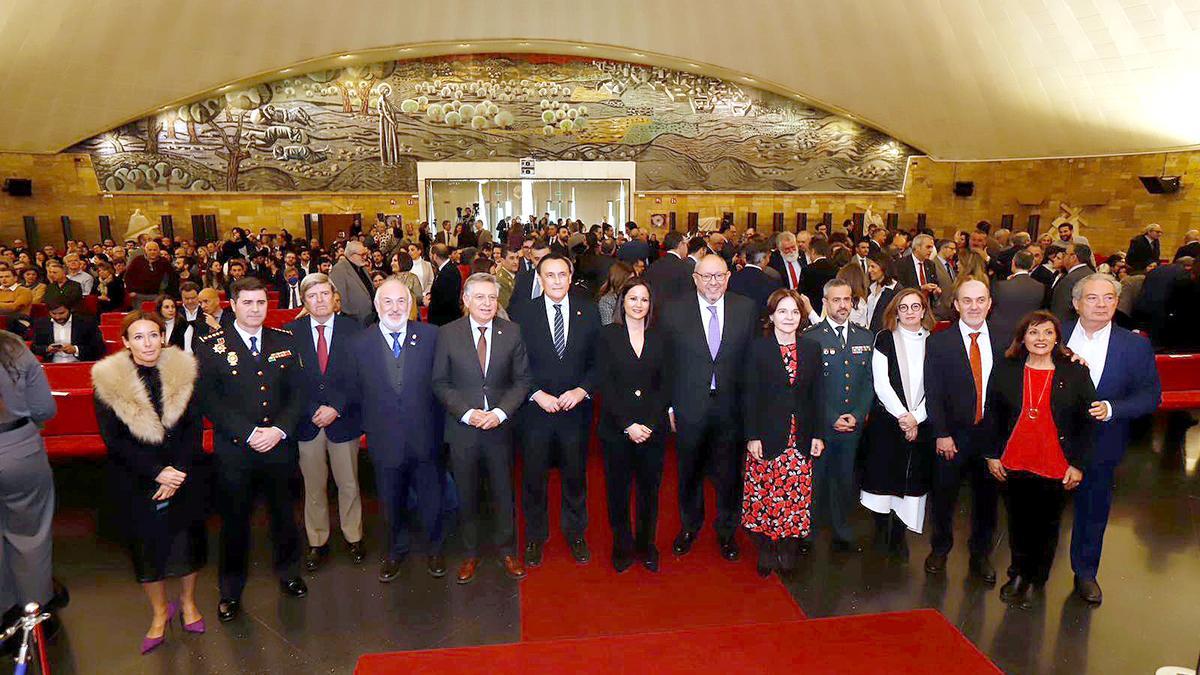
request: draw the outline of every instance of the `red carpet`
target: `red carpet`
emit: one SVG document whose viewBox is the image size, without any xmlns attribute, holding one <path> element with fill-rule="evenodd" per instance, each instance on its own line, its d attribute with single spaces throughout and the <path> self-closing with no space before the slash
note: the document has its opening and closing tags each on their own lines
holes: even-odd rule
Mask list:
<svg viewBox="0 0 1200 675">
<path fill-rule="evenodd" d="M 933 609 L 909 612 L 828 619 L 716 627 L 644 634 L 370 655 L 363 656 L 356 665 L 356 675 L 388 673 L 480 673 L 524 675 L 531 673 L 707 673 L 758 674 L 766 672 L 930 674 L 944 675 L 1000 673 L 960 632 Z"/>
<path fill-rule="evenodd" d="M 533 641 L 680 630 L 710 626 L 789 621 L 805 617 L 777 577 L 763 580 L 755 573 L 755 552 L 743 533 L 739 535 L 743 556 L 737 564 L 721 559 L 711 521 L 715 513 L 715 497 L 710 484 L 706 492 L 706 524 L 689 555 L 677 560 L 670 549 L 679 527 L 675 455 L 668 451 L 661 491 L 657 545 L 661 555 L 660 573 L 654 575 L 638 564 L 619 576 L 611 565 L 612 535 L 608 524 L 603 467 L 598 446 L 593 442 L 588 475 L 589 507 L 588 540 L 593 559 L 586 567 L 574 563 L 558 525 L 561 497 L 558 471 L 551 473 L 549 493 L 551 539 L 545 549 L 544 565 L 530 571 L 521 587 L 522 640 Z"/>
</svg>

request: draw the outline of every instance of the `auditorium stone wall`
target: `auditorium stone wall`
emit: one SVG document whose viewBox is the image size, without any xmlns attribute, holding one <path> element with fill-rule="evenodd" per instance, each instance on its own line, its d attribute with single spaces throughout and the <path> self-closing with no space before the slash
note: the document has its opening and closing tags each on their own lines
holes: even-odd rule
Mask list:
<svg viewBox="0 0 1200 675">
<path fill-rule="evenodd" d="M 638 223 L 649 224 L 656 213 L 665 224 L 674 211 L 678 227 L 686 228 L 691 212 L 699 219 L 719 218 L 730 212 L 740 228 L 754 212 L 760 232 L 771 231 L 775 213 L 782 213 L 785 229 L 795 230 L 798 212 L 806 213 L 810 229 L 828 213 L 835 224 L 867 209 L 885 219 L 894 212 L 902 227 L 915 227 L 919 214 L 941 235 L 985 219 L 999 227 L 1005 215 L 1011 215 L 1014 229 L 1026 229 L 1031 216 L 1040 216 L 1039 231 L 1060 218 L 1071 219 L 1101 253 L 1123 248 L 1145 223 L 1157 222 L 1164 227 L 1164 253 L 1178 246 L 1185 230 L 1200 227 L 1200 190 L 1192 186 L 1200 172 L 1200 151 L 1170 153 L 1158 154 L 1098 158 L 978 162 L 938 162 L 922 157 L 912 159 L 902 193 L 712 192 L 639 192 L 634 196 L 633 213 Z M 418 204 L 411 193 L 168 193 L 102 194 L 88 154 L 63 153 L 51 155 L 0 154 L 0 177 L 25 177 L 33 179 L 33 197 L 19 198 L 0 193 L 0 241 L 23 236 L 23 216 L 35 216 L 42 242 L 62 244 L 61 215 L 71 218 L 73 237 L 92 241 L 99 237 L 99 215 L 109 216 L 115 236 L 121 236 L 135 208 L 157 223 L 161 215 L 172 215 L 179 236 L 190 236 L 192 215 L 215 214 L 221 233 L 235 226 L 304 231 L 303 214 L 361 213 L 367 221 L 376 213 L 400 214 L 407 222 L 418 218 Z M 1139 184 L 1138 175 L 1183 175 L 1183 188 L 1175 195 L 1151 195 Z M 973 196 L 957 197 L 952 190 L 956 181 L 974 182 Z"/>
</svg>

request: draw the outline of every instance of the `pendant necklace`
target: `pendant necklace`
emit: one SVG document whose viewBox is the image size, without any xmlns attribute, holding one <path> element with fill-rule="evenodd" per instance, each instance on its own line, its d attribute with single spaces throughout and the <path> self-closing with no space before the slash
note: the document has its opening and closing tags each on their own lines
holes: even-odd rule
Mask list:
<svg viewBox="0 0 1200 675">
<path fill-rule="evenodd" d="M 1032 385 L 1030 373 L 1033 369 L 1026 365 L 1025 372 L 1026 383 L 1025 390 L 1028 396 L 1027 417 L 1031 420 L 1036 420 L 1040 415 L 1039 407 L 1052 380 L 1052 375 L 1043 386 L 1036 403 L 1033 402 Z"/>
</svg>

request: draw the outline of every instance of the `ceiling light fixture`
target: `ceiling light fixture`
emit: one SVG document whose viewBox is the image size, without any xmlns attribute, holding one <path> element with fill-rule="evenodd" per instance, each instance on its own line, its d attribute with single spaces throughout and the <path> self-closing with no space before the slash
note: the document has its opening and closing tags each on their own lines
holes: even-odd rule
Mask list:
<svg viewBox="0 0 1200 675">
<path fill-rule="evenodd" d="M 632 56 L 636 57 L 637 58 L 644 58 L 645 54 L 640 53 L 636 52 L 632 52 Z"/>
<path fill-rule="evenodd" d="M 280 74 L 286 74 L 291 72 L 293 70 L 290 68 L 286 68 L 279 71 Z"/>
<path fill-rule="evenodd" d="M 355 58 L 353 54 L 343 54 L 338 57 L 338 58 L 344 60 Z"/>
<path fill-rule="evenodd" d="M 457 47 L 463 48 L 467 48 L 471 47 L 471 43 L 460 43 Z"/>
</svg>

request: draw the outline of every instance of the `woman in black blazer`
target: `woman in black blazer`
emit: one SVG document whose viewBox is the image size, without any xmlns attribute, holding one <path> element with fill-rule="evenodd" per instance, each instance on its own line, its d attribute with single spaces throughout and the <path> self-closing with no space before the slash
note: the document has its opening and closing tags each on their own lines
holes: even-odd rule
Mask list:
<svg viewBox="0 0 1200 675">
<path fill-rule="evenodd" d="M 185 342 L 185 336 L 188 325 L 183 316 L 178 313 L 179 305 L 174 298 L 168 295 L 160 295 L 156 302 L 156 311 L 164 323 L 163 334 L 164 344 L 176 346 L 183 350 Z"/>
<path fill-rule="evenodd" d="M 637 557 L 652 573 L 659 569 L 659 554 L 655 546 L 659 491 L 663 470 L 665 441 L 668 428 L 666 409 L 667 364 L 665 344 L 661 332 L 651 324 L 652 296 L 648 285 L 637 277 L 626 282 L 618 294 L 614 323 L 602 327 L 597 344 L 597 363 L 604 376 L 598 379 L 598 391 L 601 397 L 601 414 L 598 433 L 603 444 L 609 517 L 613 533 L 613 566 L 619 572 L 626 571 Z M 629 509 L 630 491 L 634 483 L 637 491 L 636 537 L 631 529 Z"/>
<path fill-rule="evenodd" d="M 756 339 L 749 348 L 743 409 L 745 434 L 748 439 L 743 502 L 742 525 L 749 531 L 759 550 L 757 569 L 761 576 L 768 576 L 774 570 L 789 570 L 794 564 L 796 547 L 811 533 L 812 458 L 821 455 L 824 445 L 813 419 L 819 408 L 819 386 L 822 371 L 821 348 L 815 341 L 800 339 L 799 333 L 805 317 L 802 300 L 794 289 L 778 289 L 768 299 L 769 334 Z"/>
<path fill-rule="evenodd" d="M 1054 315 L 1041 309 L 1030 313 L 1020 322 L 1004 359 L 998 359 L 990 376 L 984 425 L 993 434 L 986 453 L 989 471 L 1005 485 L 1012 563 L 1009 569 L 1009 580 L 1000 590 L 1002 600 L 1027 609 L 1040 603 L 1056 550 L 1066 493 L 1079 485 L 1092 447 L 1092 419 L 1088 408 L 1098 399 L 1087 367 L 1072 361 L 1064 349 L 1060 322 Z"/>
</svg>

